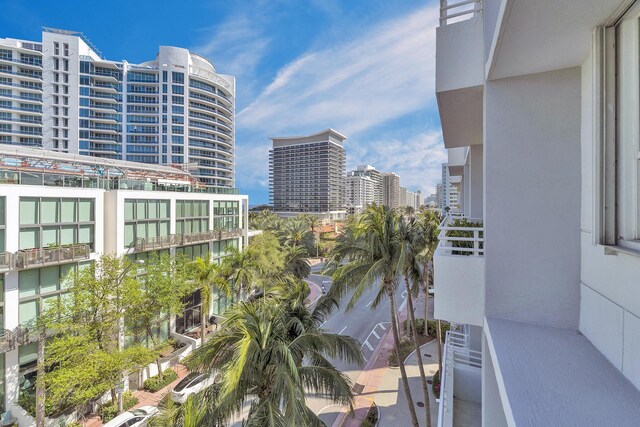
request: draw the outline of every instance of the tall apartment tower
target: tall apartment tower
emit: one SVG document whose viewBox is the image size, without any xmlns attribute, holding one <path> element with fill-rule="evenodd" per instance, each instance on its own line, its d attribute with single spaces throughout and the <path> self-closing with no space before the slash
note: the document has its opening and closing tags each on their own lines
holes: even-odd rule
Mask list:
<svg viewBox="0 0 640 427">
<path fill-rule="evenodd" d="M 326 217 L 330 219 L 343 219 L 346 214 L 345 186 L 346 164 L 346 156 L 343 144 L 347 137 L 332 129 L 328 129 L 308 136 L 286 137 L 272 137 L 272 148 L 270 152 L 270 198 L 275 212 L 285 217 L 305 213 Z"/>
<path fill-rule="evenodd" d="M 382 205 L 384 200 L 383 179 L 383 173 L 377 170 L 373 166 L 369 165 L 358 165 L 356 169 L 352 173 L 357 176 L 366 176 L 370 178 L 373 182 L 374 188 L 373 203 L 378 205 Z"/>
<path fill-rule="evenodd" d="M 186 168 L 207 186 L 234 187 L 235 183 L 235 101 L 235 80 L 233 76 L 218 74 L 213 64 L 208 59 L 182 48 L 161 45 L 155 59 L 139 64 L 104 59 L 101 53 L 81 32 L 44 28 L 41 42 L 0 38 L 0 143 L 38 147 L 68 153 L 154 164 L 179 165 Z"/>
<path fill-rule="evenodd" d="M 346 206 L 348 214 L 357 214 L 363 212 L 366 207 L 374 203 L 375 199 L 375 191 L 376 183 L 369 175 L 358 175 L 354 170 L 348 173 L 346 180 Z"/>
<path fill-rule="evenodd" d="M 640 94 L 638 35 L 640 31 L 640 0 L 550 1 L 442 1 L 436 34 L 435 87 L 444 145 L 448 152 L 448 174 L 458 179 L 460 211 L 444 218 L 434 260 L 434 317 L 455 324 L 447 334 L 440 379 L 439 426 L 638 426 L 640 418 L 640 167 L 640 129 L 638 125 Z"/>
<path fill-rule="evenodd" d="M 392 172 L 388 172 L 383 174 L 383 204 L 391 208 L 398 208 L 400 205 L 400 177 L 396 174 Z"/>
<path fill-rule="evenodd" d="M 439 208 L 443 210 L 448 207 L 451 211 L 455 211 L 459 210 L 460 206 L 459 202 L 460 198 L 459 190 L 460 178 L 459 176 L 451 176 L 448 162 L 442 165 L 442 196 L 440 199 L 440 204 Z"/>
</svg>

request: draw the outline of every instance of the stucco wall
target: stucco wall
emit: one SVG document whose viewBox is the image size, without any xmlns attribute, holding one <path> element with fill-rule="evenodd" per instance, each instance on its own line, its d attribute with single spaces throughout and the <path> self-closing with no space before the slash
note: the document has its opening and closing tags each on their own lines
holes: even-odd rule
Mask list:
<svg viewBox="0 0 640 427">
<path fill-rule="evenodd" d="M 580 68 L 563 70 L 487 82 L 485 89 L 485 207 L 486 315 L 558 327 L 577 328 L 579 311 L 580 249 Z"/>
</svg>

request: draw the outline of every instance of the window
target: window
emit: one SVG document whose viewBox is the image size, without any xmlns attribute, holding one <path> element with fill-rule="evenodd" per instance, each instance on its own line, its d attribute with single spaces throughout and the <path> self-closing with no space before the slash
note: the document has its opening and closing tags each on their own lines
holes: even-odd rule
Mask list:
<svg viewBox="0 0 640 427">
<path fill-rule="evenodd" d="M 148 239 L 167 236 L 169 235 L 170 201 L 165 200 L 127 199 L 125 202 L 125 219 L 124 242 L 125 247 L 129 247 L 135 244 L 138 239 Z"/>
<path fill-rule="evenodd" d="M 172 72 L 172 81 L 173 83 L 184 84 L 184 73 L 174 72 Z"/>
<path fill-rule="evenodd" d="M 58 42 L 54 42 L 54 55 L 59 55 L 60 53 L 59 44 Z"/>
<path fill-rule="evenodd" d="M 600 120 L 596 123 L 595 136 L 597 147 L 594 152 L 596 164 L 600 166 L 595 171 L 597 181 L 594 214 L 594 243 L 620 246 L 636 251 L 640 251 L 640 131 L 638 127 L 638 118 L 640 114 L 640 75 L 638 68 L 640 57 L 637 47 L 640 28 L 640 4 L 636 3 L 625 15 L 616 27 L 597 29 L 597 42 L 594 48 L 594 57 L 599 69 L 605 72 L 596 73 L 596 86 L 600 91 L 595 95 L 594 109 Z"/>
<path fill-rule="evenodd" d="M 205 232 L 209 230 L 209 202 L 205 200 L 178 200 L 176 203 L 176 235 L 190 235 Z"/>
</svg>

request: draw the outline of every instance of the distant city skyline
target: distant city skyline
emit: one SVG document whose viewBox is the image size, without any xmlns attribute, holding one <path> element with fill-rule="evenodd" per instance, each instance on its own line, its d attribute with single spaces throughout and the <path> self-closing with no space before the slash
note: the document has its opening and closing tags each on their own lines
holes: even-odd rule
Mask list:
<svg viewBox="0 0 640 427">
<path fill-rule="evenodd" d="M 435 52 L 435 29 L 438 17 L 437 1 L 406 0 L 401 8 L 394 4 L 355 1 L 344 4 L 332 1 L 262 3 L 200 2 L 189 5 L 189 13 L 173 15 L 169 4 L 151 8 L 146 4 L 114 1 L 108 13 L 90 14 L 71 1 L 49 2 L 35 1 L 28 4 L 15 0 L 3 3 L 4 12 L 0 18 L 0 37 L 38 40 L 42 25 L 84 32 L 107 58 L 143 62 L 162 45 L 182 47 L 208 57 L 220 72 L 237 76 L 236 121 L 236 184 L 243 194 L 249 194 L 251 205 L 268 203 L 268 154 L 271 135 L 307 135 L 319 129 L 336 128 L 348 135 L 347 151 L 347 171 L 359 164 L 373 164 L 382 170 L 394 171 L 403 178 L 403 186 L 431 195 L 440 178 L 442 162 L 446 161 L 434 93 L 434 55 L 416 52 Z M 172 25 L 158 25 L 170 21 Z"/>
</svg>

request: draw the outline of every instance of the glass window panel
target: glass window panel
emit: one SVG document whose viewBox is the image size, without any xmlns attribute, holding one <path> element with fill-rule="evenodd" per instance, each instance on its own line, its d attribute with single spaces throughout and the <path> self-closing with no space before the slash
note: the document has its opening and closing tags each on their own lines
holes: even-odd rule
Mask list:
<svg viewBox="0 0 640 427">
<path fill-rule="evenodd" d="M 59 200 L 52 198 L 43 198 L 41 201 L 41 223 L 54 223 L 59 222 L 58 212 L 58 208 Z"/>
<path fill-rule="evenodd" d="M 35 342 L 27 345 L 23 345 L 19 346 L 19 364 L 24 365 L 33 362 L 37 360 L 37 342 Z"/>
<path fill-rule="evenodd" d="M 140 239 L 141 238 L 145 238 L 147 237 L 146 230 L 146 223 L 138 223 L 136 229 L 136 238 Z"/>
<path fill-rule="evenodd" d="M 145 219 L 147 218 L 146 207 L 146 201 L 144 200 L 137 200 L 136 203 L 136 219 Z"/>
<path fill-rule="evenodd" d="M 176 234 L 179 235 L 183 235 L 184 233 L 184 226 L 183 221 L 177 221 L 176 224 Z"/>
<path fill-rule="evenodd" d="M 63 245 L 73 244 L 76 243 L 76 227 L 75 225 L 73 226 L 63 226 L 61 227 L 60 236 L 60 244 Z"/>
<path fill-rule="evenodd" d="M 160 217 L 163 218 L 170 218 L 170 201 L 166 200 L 161 200 L 160 203 Z"/>
<path fill-rule="evenodd" d="M 158 202 L 156 201 L 149 201 L 148 204 L 148 218 L 153 219 L 158 218 Z"/>
<path fill-rule="evenodd" d="M 209 229 L 208 222 L 209 222 L 208 219 L 202 219 L 201 222 L 201 230 L 203 231 L 207 231 Z"/>
<path fill-rule="evenodd" d="M 150 222 L 148 223 L 147 232 L 147 236 L 150 237 L 157 237 L 158 235 L 158 223 L 156 222 Z"/>
<path fill-rule="evenodd" d="M 62 199 L 61 204 L 61 222 L 67 222 L 67 223 L 76 221 L 75 213 L 76 203 L 76 199 Z"/>
<path fill-rule="evenodd" d="M 52 266 L 50 267 L 42 268 L 40 271 L 40 292 L 45 293 L 52 292 L 58 290 L 58 284 L 60 276 L 59 266 Z"/>
<path fill-rule="evenodd" d="M 194 205 L 193 201 L 188 201 L 186 207 L 187 208 L 186 211 L 185 216 L 190 217 L 194 216 Z"/>
<path fill-rule="evenodd" d="M 19 235 L 20 233 L 20 246 L 19 244 L 20 249 L 27 249 L 36 248 L 40 247 L 39 242 L 39 228 L 32 228 L 30 229 L 21 229 Z"/>
<path fill-rule="evenodd" d="M 169 234 L 169 222 L 167 221 L 162 221 L 164 222 L 160 222 L 160 236 L 168 236 Z"/>
<path fill-rule="evenodd" d="M 5 250 L 5 231 L 4 229 L 0 229 L 0 252 L 4 252 Z"/>
<path fill-rule="evenodd" d="M 38 268 L 33 270 L 28 270 L 20 271 L 18 276 L 19 284 L 19 297 L 21 298 L 33 296 L 37 295 L 39 283 L 39 272 Z"/>
<path fill-rule="evenodd" d="M 132 200 L 125 200 L 125 220 L 131 220 L 135 219 L 134 212 L 134 201 Z"/>
<path fill-rule="evenodd" d="M 5 218 L 6 214 L 5 209 L 5 197 L 0 197 L 0 225 L 5 225 Z"/>
<path fill-rule="evenodd" d="M 190 220 L 186 220 L 184 223 L 184 234 L 190 235 L 193 231 L 192 226 L 192 221 Z"/>
<path fill-rule="evenodd" d="M 33 198 L 20 198 L 20 225 L 29 224 L 35 224 L 39 223 L 38 218 L 38 200 Z"/>
<path fill-rule="evenodd" d="M 176 217 L 179 218 L 183 217 L 184 215 L 184 201 L 176 201 Z"/>
<path fill-rule="evenodd" d="M 37 300 L 33 300 L 35 301 L 23 302 L 19 304 L 19 323 L 22 325 L 30 324 L 35 321 L 38 312 L 37 307 Z"/>
<path fill-rule="evenodd" d="M 89 199 L 80 199 L 79 202 L 78 216 L 78 220 L 82 222 L 91 221 L 95 220 L 94 219 L 93 206 L 94 204 L 93 200 Z M 125 217 L 126 215 L 126 202 L 125 204 Z"/>
<path fill-rule="evenodd" d="M 59 227 L 43 227 L 42 234 L 42 247 L 54 246 L 59 243 L 58 233 L 59 234 Z"/>
<path fill-rule="evenodd" d="M 127 224 L 125 224 L 124 235 L 124 244 L 125 246 L 129 246 L 133 244 L 135 235 L 134 230 L 135 224 L 131 223 Z"/>
<path fill-rule="evenodd" d="M 53 296 L 46 297 L 42 299 L 42 312 L 46 314 L 46 310 L 54 306 L 54 305 L 57 301 L 59 297 L 59 295 L 51 295 Z"/>
<path fill-rule="evenodd" d="M 94 240 L 94 226 L 92 225 L 83 225 L 79 227 L 78 234 L 78 238 L 77 242 L 80 243 L 93 244 Z M 125 229 L 126 231 L 126 226 Z"/>
<path fill-rule="evenodd" d="M 60 290 L 64 290 L 68 289 L 71 285 L 73 280 L 73 276 L 72 272 L 75 270 L 75 266 L 72 264 L 64 264 L 60 266 Z M 91 263 L 86 263 L 87 266 Z"/>
</svg>

